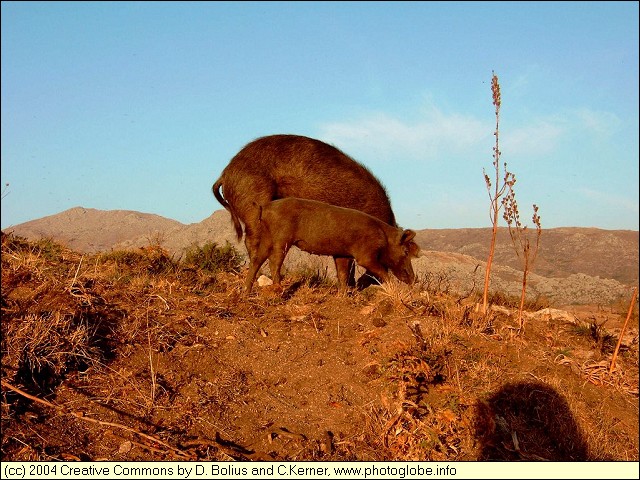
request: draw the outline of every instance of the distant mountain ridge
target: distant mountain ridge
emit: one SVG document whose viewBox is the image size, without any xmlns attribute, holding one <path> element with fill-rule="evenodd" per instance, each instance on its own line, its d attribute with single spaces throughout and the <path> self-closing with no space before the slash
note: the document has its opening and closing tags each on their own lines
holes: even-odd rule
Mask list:
<svg viewBox="0 0 640 480">
<path fill-rule="evenodd" d="M 75 207 L 56 214 L 47 216 L 4 229 L 4 233 L 13 232 L 17 235 L 33 240 L 41 238 L 51 238 L 81 253 L 93 253 L 111 250 L 114 245 L 142 235 L 150 235 L 183 226 L 180 222 L 157 215 L 127 210 L 102 210 L 80 207 Z"/>
<path fill-rule="evenodd" d="M 580 227 L 562 227 L 542 230 L 539 251 L 532 270 L 545 277 L 566 277 L 571 274 L 580 273 L 596 277 L 609 278 L 628 284 L 637 284 L 639 269 L 638 247 L 639 243 L 639 232 L 626 230 L 608 230 Z M 481 228 L 473 229 L 463 228 L 438 230 L 432 229 L 420 230 L 417 234 L 417 241 L 422 247 L 432 250 L 461 253 L 486 261 L 489 251 L 491 228 Z M 494 261 L 518 270 L 522 269 L 521 261 L 516 255 L 507 227 L 501 227 L 498 231 Z M 532 234 L 530 241 L 535 241 Z"/>
<path fill-rule="evenodd" d="M 242 252 L 246 252 L 243 242 L 237 243 L 229 213 L 222 208 L 200 222 L 187 225 L 158 215 L 125 210 L 106 211 L 80 207 L 76 207 L 60 213 L 23 223 L 3 230 L 29 239 L 52 238 L 81 253 L 88 253 L 124 249 L 134 249 L 154 244 L 160 244 L 179 259 L 190 246 L 214 242 L 223 245 L 228 241 Z M 568 227 L 564 228 L 543 229 L 539 254 L 532 269 L 531 294 L 556 298 L 557 302 L 586 301 L 602 290 L 599 298 L 605 296 L 604 289 L 612 294 L 621 295 L 629 285 L 638 285 L 638 257 L 639 231 L 605 230 L 593 228 Z M 481 273 L 487 260 L 491 228 L 463 228 L 459 229 L 424 229 L 417 232 L 416 240 L 427 255 L 415 260 L 416 273 L 446 270 L 448 276 L 461 289 L 472 288 L 472 284 L 482 284 Z M 494 260 L 496 276 L 495 284 L 516 294 L 522 267 L 513 247 L 507 229 L 503 227 L 499 231 Z M 288 264 L 309 262 L 309 255 L 294 250 L 287 258 Z M 317 267 L 330 269 L 331 259 L 314 257 L 313 264 Z"/>
</svg>

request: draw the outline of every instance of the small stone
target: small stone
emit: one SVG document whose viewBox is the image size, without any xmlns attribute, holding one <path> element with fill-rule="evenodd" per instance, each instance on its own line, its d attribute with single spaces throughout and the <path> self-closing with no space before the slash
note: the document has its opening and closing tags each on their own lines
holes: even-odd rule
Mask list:
<svg viewBox="0 0 640 480">
<path fill-rule="evenodd" d="M 383 318 L 381 317 L 376 317 L 375 319 L 374 317 L 373 324 L 376 327 L 382 328 L 380 327 L 385 327 L 387 324 Z"/>
<path fill-rule="evenodd" d="M 376 377 L 380 375 L 380 365 L 376 363 L 372 363 L 367 365 L 362 370 L 365 375 L 372 377 Z"/>
<path fill-rule="evenodd" d="M 125 454 L 130 452 L 133 446 L 131 441 L 126 441 L 122 443 L 121 443 L 118 450 L 120 454 Z"/>
</svg>

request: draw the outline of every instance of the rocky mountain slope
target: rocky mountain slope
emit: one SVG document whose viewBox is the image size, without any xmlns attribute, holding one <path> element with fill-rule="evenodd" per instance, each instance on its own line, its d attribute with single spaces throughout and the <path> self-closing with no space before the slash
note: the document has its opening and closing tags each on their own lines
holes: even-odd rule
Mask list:
<svg viewBox="0 0 640 480">
<path fill-rule="evenodd" d="M 606 230 L 591 228 L 564 227 L 566 228 L 543 229 L 538 256 L 534 268 L 539 275 L 553 277 L 565 277 L 575 273 L 583 273 L 590 276 L 615 279 L 620 282 L 632 284 L 638 282 L 638 251 L 639 235 L 638 231 L 621 230 Z M 486 259 L 489 251 L 491 228 L 464 229 L 422 230 L 418 232 L 417 240 L 420 245 L 431 250 L 461 253 L 480 259 Z M 522 268 L 520 260 L 517 258 L 507 227 L 499 229 L 496 246 L 495 257 L 496 263 L 518 269 Z M 534 241 L 533 235 L 529 238 Z"/>
</svg>

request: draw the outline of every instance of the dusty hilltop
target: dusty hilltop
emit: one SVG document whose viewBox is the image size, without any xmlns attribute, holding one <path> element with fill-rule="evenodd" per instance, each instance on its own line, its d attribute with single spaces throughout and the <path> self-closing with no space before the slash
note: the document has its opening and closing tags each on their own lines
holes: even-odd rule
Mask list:
<svg viewBox="0 0 640 480">
<path fill-rule="evenodd" d="M 45 240 L 33 242 L 2 235 L 2 306 L 3 460 L 437 460 L 638 460 L 638 316 L 636 307 L 622 336 L 631 293 L 613 303 L 555 308 L 541 297 L 527 302 L 522 321 L 518 319 L 516 304 L 509 296 L 496 290 L 486 315 L 477 308 L 477 291 L 453 289 L 454 268 L 440 275 L 433 269 L 439 260 L 446 266 L 450 257 L 474 271 L 477 260 L 433 251 L 419 260 L 430 261 L 430 274 L 411 287 L 395 282 L 340 296 L 326 269 L 292 265 L 280 290 L 266 285 L 244 300 L 239 296 L 244 278 L 242 261 L 229 250 L 206 268 L 179 261 L 162 247 L 84 254 Z"/>
</svg>

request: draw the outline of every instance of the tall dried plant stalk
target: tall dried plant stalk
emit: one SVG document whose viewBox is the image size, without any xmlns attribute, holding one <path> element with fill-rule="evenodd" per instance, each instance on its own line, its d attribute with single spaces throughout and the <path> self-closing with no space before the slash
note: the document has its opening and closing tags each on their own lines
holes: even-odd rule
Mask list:
<svg viewBox="0 0 640 480">
<path fill-rule="evenodd" d="M 522 286 L 518 318 L 519 332 L 523 332 L 524 328 L 523 313 L 528 276 L 537 256 L 539 248 L 542 229 L 541 226 L 541 219 L 538 213 L 538 206 L 533 204 L 533 212 L 532 221 L 536 228 L 535 241 L 533 248 L 530 240 L 528 227 L 522 225 L 514 189 L 516 181 L 515 175 L 512 174 L 506 183 L 508 191 L 502 202 L 504 209 L 503 217 L 508 226 L 511 239 L 518 258 L 521 260 L 523 268 Z"/>
<path fill-rule="evenodd" d="M 504 171 L 501 184 L 500 172 L 501 174 L 500 164 L 499 133 L 499 121 L 501 102 L 501 98 L 500 87 L 497 75 L 492 71 L 492 78 L 491 87 L 495 112 L 496 122 L 494 134 L 495 138 L 495 145 L 493 148 L 493 165 L 495 174 L 494 183 L 484 169 L 483 170 L 486 185 L 490 200 L 490 218 L 492 225 L 492 233 L 490 243 L 490 249 L 488 259 L 486 265 L 483 296 L 483 314 L 487 314 L 488 294 L 492 264 L 495 252 L 495 246 L 498 228 L 499 216 L 499 212 L 502 206 L 500 199 L 504 194 L 508 183 L 513 176 L 507 169 L 506 161 L 503 165 Z"/>
<path fill-rule="evenodd" d="M 638 295 L 638 287 L 635 287 L 633 293 L 630 304 L 627 316 L 620 333 L 619 338 L 610 364 L 609 371 L 610 375 L 613 371 L 618 354 L 626 328 L 630 319 L 632 315 L 634 306 Z"/>
</svg>

